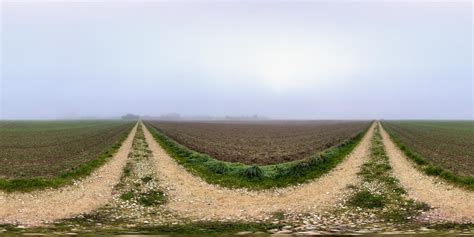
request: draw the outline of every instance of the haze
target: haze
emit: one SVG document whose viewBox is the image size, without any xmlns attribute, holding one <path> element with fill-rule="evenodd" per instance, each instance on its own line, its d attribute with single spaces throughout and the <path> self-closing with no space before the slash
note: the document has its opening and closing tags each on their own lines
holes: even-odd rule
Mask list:
<svg viewBox="0 0 474 237">
<path fill-rule="evenodd" d="M 56 2 L 5 1 L 1 6 L 2 33 L 1 104 L 0 119 L 55 119 L 88 117 L 111 118 L 127 113 L 143 115 L 157 115 L 174 112 L 186 115 L 206 115 L 215 116 L 256 114 L 278 119 L 473 119 L 473 115 L 472 2 L 347 2 L 226 2 L 192 1 L 168 2 L 136 1 Z"/>
</svg>

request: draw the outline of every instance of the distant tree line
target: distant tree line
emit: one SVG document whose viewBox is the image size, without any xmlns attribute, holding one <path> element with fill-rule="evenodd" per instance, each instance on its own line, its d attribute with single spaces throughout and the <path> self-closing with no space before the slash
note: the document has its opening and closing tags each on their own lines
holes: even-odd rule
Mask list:
<svg viewBox="0 0 474 237">
<path fill-rule="evenodd" d="M 124 120 L 137 120 L 141 117 L 138 115 L 131 114 L 127 114 L 120 117 Z"/>
</svg>

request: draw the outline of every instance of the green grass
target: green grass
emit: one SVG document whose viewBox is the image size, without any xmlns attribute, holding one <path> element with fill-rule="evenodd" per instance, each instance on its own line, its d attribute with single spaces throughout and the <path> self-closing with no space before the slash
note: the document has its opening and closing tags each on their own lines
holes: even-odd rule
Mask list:
<svg viewBox="0 0 474 237">
<path fill-rule="evenodd" d="M 124 193 L 120 195 L 120 199 L 126 201 L 130 200 L 134 197 L 134 193 L 130 191 L 125 193 Z"/>
<path fill-rule="evenodd" d="M 470 164 L 474 158 L 471 154 L 465 152 L 472 152 L 473 147 L 468 143 L 473 141 L 474 127 L 472 122 L 465 121 L 455 122 L 417 121 L 405 121 L 403 122 L 384 122 L 384 126 L 391 139 L 402 152 L 411 160 L 415 163 L 418 169 L 427 175 L 438 177 L 454 185 L 470 190 L 474 190 L 474 176 L 467 176 L 457 175 L 451 171 L 435 163 L 436 161 L 429 160 L 418 153 L 409 148 L 406 144 L 408 142 L 412 143 L 410 139 L 402 143 L 401 135 L 405 136 L 401 132 L 397 133 L 390 123 L 394 123 L 398 126 L 407 126 L 409 136 L 417 139 L 416 143 L 420 142 L 420 146 L 411 145 L 420 149 L 424 146 L 429 148 L 422 151 L 427 155 L 432 154 L 432 150 L 438 148 L 437 142 L 444 141 L 446 147 L 441 147 L 441 153 L 449 152 L 450 147 L 449 143 L 458 143 L 455 141 L 468 142 L 462 145 L 466 151 L 458 151 L 463 148 L 457 148 L 453 150 L 458 156 L 471 157 L 463 160 L 453 158 L 448 162 L 459 165 L 466 165 L 472 167 Z M 432 140 L 430 133 L 437 141 Z"/>
<path fill-rule="evenodd" d="M 265 233 L 271 229 L 280 229 L 284 224 L 276 224 L 265 222 L 260 223 L 239 221 L 235 222 L 231 221 L 207 221 L 187 222 L 178 224 L 140 225 L 131 228 L 118 225 L 116 221 L 112 222 L 116 227 L 110 227 L 106 228 L 96 225 L 96 222 L 105 223 L 109 223 L 110 220 L 106 217 L 91 216 L 90 214 L 85 214 L 86 218 L 69 220 L 69 222 L 65 222 L 55 223 L 54 226 L 48 226 L 31 229 L 32 232 L 42 233 L 61 232 L 72 232 L 71 227 L 77 228 L 79 226 L 87 231 L 81 233 L 81 229 L 77 231 L 79 234 L 88 234 L 92 233 L 102 235 L 108 235 L 112 234 L 119 235 L 133 234 L 160 235 L 168 235 L 173 236 L 177 235 L 202 236 L 235 236 L 235 234 L 242 231 L 259 232 Z M 6 225 L 3 227 L 10 231 L 17 231 L 14 226 Z M 89 219 L 97 220 L 93 222 L 87 221 Z"/>
<path fill-rule="evenodd" d="M 382 195 L 374 194 L 366 190 L 360 190 L 362 191 L 358 191 L 355 195 L 353 195 L 349 201 L 349 204 L 353 206 L 372 209 L 375 208 L 380 208 L 384 207 L 385 203 L 384 202 L 384 198 Z"/>
<path fill-rule="evenodd" d="M 232 235 L 241 231 L 261 232 L 265 232 L 270 229 L 281 228 L 282 226 L 278 224 L 264 223 L 235 222 L 203 221 L 192 223 L 174 225 L 169 225 L 153 226 L 149 227 L 143 226 L 137 228 L 138 231 L 145 231 L 149 233 L 158 234 L 189 234 L 192 236 L 196 234 L 216 234 L 216 236 L 221 236 L 224 234 L 232 234 Z"/>
<path fill-rule="evenodd" d="M 91 174 L 95 170 L 107 162 L 118 150 L 123 142 L 128 137 L 131 128 L 121 133 L 117 141 L 110 147 L 98 155 L 97 158 L 90 160 L 79 166 L 60 173 L 60 174 L 54 177 L 38 178 L 18 178 L 8 179 L 0 178 L 0 189 L 9 192 L 18 191 L 25 192 L 47 188 L 57 188 L 70 183 L 75 179 L 82 178 Z"/>
<path fill-rule="evenodd" d="M 137 202 L 146 207 L 150 206 L 154 206 L 159 205 L 165 202 L 165 197 L 163 192 L 159 190 L 152 190 L 147 192 L 138 194 Z"/>
<path fill-rule="evenodd" d="M 209 183 L 216 184 L 227 187 L 236 188 L 245 188 L 255 190 L 284 187 L 295 184 L 302 183 L 320 176 L 328 172 L 337 165 L 354 149 L 368 129 L 354 137 L 344 142 L 322 152 L 311 156 L 303 160 L 271 165 L 263 165 L 259 166 L 228 162 L 217 160 L 207 155 L 193 151 L 171 139 L 158 131 L 154 127 L 147 123 L 145 124 L 155 139 L 167 152 L 174 159 L 192 173 L 199 176 Z"/>
<path fill-rule="evenodd" d="M 152 179 L 153 181 L 153 177 L 149 176 L 144 176 L 146 177 L 142 177 L 141 179 L 143 183 L 147 183 L 151 181 Z"/>
</svg>

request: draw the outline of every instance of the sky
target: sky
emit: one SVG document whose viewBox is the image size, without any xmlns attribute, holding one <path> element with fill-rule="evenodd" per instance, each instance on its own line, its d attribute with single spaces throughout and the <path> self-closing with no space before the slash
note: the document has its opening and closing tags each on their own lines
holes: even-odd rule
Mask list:
<svg viewBox="0 0 474 237">
<path fill-rule="evenodd" d="M 129 113 L 144 115 L 157 115 L 175 112 L 186 116 L 199 115 L 223 116 L 252 115 L 256 114 L 276 119 L 474 119 L 473 78 L 473 4 L 469 1 L 277 1 L 89 1 L 77 0 L 73 2 L 57 1 L 1 1 L 1 62 L 0 119 L 54 119 L 92 117 L 107 118 Z"/>
</svg>

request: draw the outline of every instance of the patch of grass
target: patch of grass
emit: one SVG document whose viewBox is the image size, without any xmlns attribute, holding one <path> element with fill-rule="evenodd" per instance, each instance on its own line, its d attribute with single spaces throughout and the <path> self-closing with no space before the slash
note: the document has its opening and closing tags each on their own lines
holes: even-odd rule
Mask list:
<svg viewBox="0 0 474 237">
<path fill-rule="evenodd" d="M 217 174 L 224 174 L 229 171 L 229 167 L 224 163 L 221 162 L 209 161 L 209 164 L 207 165 L 211 171 Z"/>
<path fill-rule="evenodd" d="M 283 220 L 285 217 L 285 213 L 280 211 L 276 212 L 275 211 L 272 215 L 272 219 L 275 220 Z"/>
<path fill-rule="evenodd" d="M 262 179 L 264 175 L 262 169 L 259 167 L 255 165 L 247 168 L 242 172 L 242 176 L 248 179 Z"/>
<path fill-rule="evenodd" d="M 124 193 L 120 195 L 120 199 L 125 201 L 129 201 L 130 200 L 134 197 L 134 193 L 131 191 Z"/>
<path fill-rule="evenodd" d="M 142 177 L 141 180 L 143 183 L 147 183 L 151 181 L 152 179 L 153 181 L 153 177 L 149 176 L 144 176 L 146 177 Z"/>
<path fill-rule="evenodd" d="M 137 198 L 138 203 L 139 203 L 144 206 L 153 206 L 158 205 L 164 203 L 164 193 L 161 191 L 157 190 L 153 190 L 148 192 L 139 194 Z"/>
<path fill-rule="evenodd" d="M 264 232 L 270 229 L 280 228 L 283 226 L 279 224 L 265 223 L 234 222 L 205 221 L 198 222 L 188 223 L 183 224 L 173 225 L 149 226 L 142 226 L 137 228 L 138 231 L 145 231 L 150 234 L 213 234 L 217 234 L 217 236 L 221 236 L 224 234 L 234 234 L 240 231 L 248 231 L 255 232 L 259 231 Z"/>
<path fill-rule="evenodd" d="M 131 175 L 131 171 L 132 167 L 131 168 L 131 163 L 127 162 L 124 168 L 123 169 L 122 178 L 125 178 L 130 176 Z"/>
<path fill-rule="evenodd" d="M 384 198 L 382 195 L 378 195 L 370 193 L 368 190 L 363 190 L 354 194 L 349 201 L 350 205 L 363 208 L 367 208 L 371 209 L 376 208 L 380 208 L 384 207 Z"/>
<path fill-rule="evenodd" d="M 119 227 L 115 228 L 107 227 L 109 228 L 97 227 L 94 222 L 86 222 L 83 220 L 73 220 L 72 224 L 78 224 L 88 227 L 88 232 L 84 234 L 90 234 L 92 229 L 94 234 L 100 235 L 105 234 L 124 235 L 133 232 L 136 234 L 157 235 L 169 235 L 173 236 L 178 235 L 187 235 L 192 236 L 201 235 L 220 236 L 227 235 L 231 236 L 240 231 L 265 232 L 271 229 L 280 228 L 284 225 L 264 222 L 263 223 L 247 222 L 214 221 L 207 221 L 189 222 L 178 224 L 146 225 L 141 225 L 131 228 L 129 227 L 125 229 Z M 71 225 L 56 224 L 52 227 L 34 229 L 35 232 L 44 232 L 49 233 L 57 231 L 70 232 Z M 85 215 L 87 219 L 94 219 L 101 223 L 107 223 L 107 217 L 93 217 Z"/>
<path fill-rule="evenodd" d="M 253 190 L 287 187 L 287 186 L 305 182 L 317 178 L 331 170 L 341 162 L 358 144 L 368 129 L 354 137 L 324 151 L 299 161 L 295 161 L 273 165 L 247 165 L 239 163 L 226 162 L 214 159 L 207 155 L 196 152 L 191 150 L 168 137 L 146 122 L 145 124 L 157 142 L 164 148 L 167 153 L 190 172 L 204 179 L 206 182 L 232 188 L 245 188 Z"/>
</svg>

